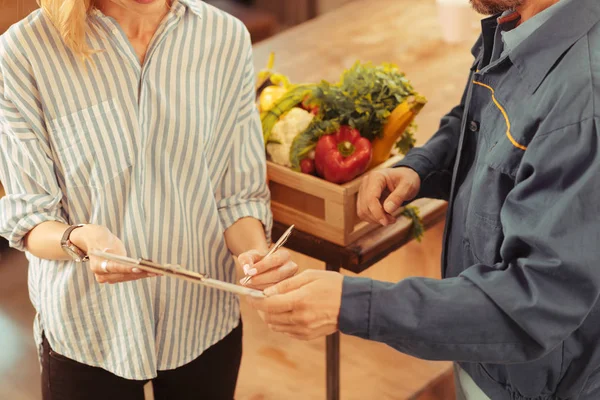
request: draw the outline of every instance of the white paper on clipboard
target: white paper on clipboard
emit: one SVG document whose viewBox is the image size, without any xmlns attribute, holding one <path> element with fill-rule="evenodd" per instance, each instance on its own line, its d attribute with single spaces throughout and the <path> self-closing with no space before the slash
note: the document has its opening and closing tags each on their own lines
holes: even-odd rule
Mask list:
<svg viewBox="0 0 600 400">
<path fill-rule="evenodd" d="M 265 294 L 261 291 L 210 278 L 202 274 L 185 269 L 178 265 L 166 264 L 159 264 L 149 260 L 141 259 L 136 259 L 96 250 L 90 250 L 89 255 L 126 265 L 133 266 L 147 272 L 170 276 L 189 281 L 198 284 L 237 294 L 250 296 L 258 298 L 264 298 Z"/>
</svg>

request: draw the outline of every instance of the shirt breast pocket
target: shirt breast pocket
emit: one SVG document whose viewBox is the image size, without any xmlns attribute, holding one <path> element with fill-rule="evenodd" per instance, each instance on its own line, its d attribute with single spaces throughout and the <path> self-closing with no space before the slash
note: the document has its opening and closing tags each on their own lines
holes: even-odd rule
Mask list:
<svg viewBox="0 0 600 400">
<path fill-rule="evenodd" d="M 103 188 L 132 165 L 133 156 L 132 151 L 132 139 L 128 131 L 125 117 L 122 109 L 114 99 L 110 99 L 95 105 L 55 119 L 50 122 L 51 140 L 57 155 L 59 167 L 63 174 L 67 187 L 88 187 Z"/>
<path fill-rule="evenodd" d="M 513 178 L 515 177 L 520 166 L 526 147 L 520 144 L 514 145 L 510 139 L 505 136 L 492 141 L 488 140 L 487 147 L 482 161 L 490 168 L 494 170 L 507 175 Z"/>
<path fill-rule="evenodd" d="M 467 219 L 467 238 L 472 254 L 478 262 L 488 265 L 493 265 L 501 261 L 500 250 L 504 239 L 504 235 L 501 217 L 501 212 L 506 198 L 515 185 L 516 177 L 523 155 L 524 151 L 514 146 L 508 139 L 504 138 L 496 142 L 486 143 L 482 147 L 483 154 L 479 158 L 474 177 L 473 186 Z"/>
</svg>

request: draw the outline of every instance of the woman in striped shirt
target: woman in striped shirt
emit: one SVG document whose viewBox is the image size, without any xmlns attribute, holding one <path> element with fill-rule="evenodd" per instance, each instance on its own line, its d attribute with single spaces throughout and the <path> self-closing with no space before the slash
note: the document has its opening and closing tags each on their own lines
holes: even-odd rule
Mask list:
<svg viewBox="0 0 600 400">
<path fill-rule="evenodd" d="M 41 0 L 42 9 L 14 26 L 0 38 L 0 178 L 8 193 L 0 202 L 0 233 L 16 248 L 25 251 L 30 262 L 29 287 L 31 300 L 37 311 L 34 331 L 42 362 L 43 399 L 143 399 L 143 384 L 152 379 L 156 399 L 232 399 L 241 355 L 240 307 L 236 296 L 167 277 L 153 275 L 93 258 L 82 264 L 67 255 L 63 246 L 66 240 L 75 253 L 98 249 L 180 265 L 234 283 L 236 272 L 234 254 L 252 278 L 249 285 L 260 289 L 294 274 L 297 268 L 284 250 L 264 260 L 271 221 L 262 135 L 254 104 L 254 76 L 249 36 L 242 23 L 198 0 Z"/>
</svg>

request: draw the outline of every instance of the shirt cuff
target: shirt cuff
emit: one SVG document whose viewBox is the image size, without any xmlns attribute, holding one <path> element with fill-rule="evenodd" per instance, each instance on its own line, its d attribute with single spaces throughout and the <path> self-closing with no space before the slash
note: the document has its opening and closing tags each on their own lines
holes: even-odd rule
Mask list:
<svg viewBox="0 0 600 400">
<path fill-rule="evenodd" d="M 273 222 L 272 213 L 267 202 L 255 200 L 251 200 L 241 203 L 229 205 L 226 207 L 219 209 L 219 213 L 221 221 L 225 230 L 232 226 L 234 223 L 243 218 L 250 217 L 259 220 L 264 226 L 267 243 L 271 243 L 271 234 Z"/>
<path fill-rule="evenodd" d="M 403 167 L 407 167 L 415 171 L 419 175 L 421 182 L 424 182 L 427 177 L 435 170 L 435 166 L 430 159 L 426 154 L 425 149 L 414 149 L 405 157 L 399 162 L 393 166 L 394 168 Z"/>
<path fill-rule="evenodd" d="M 370 312 L 371 299 L 373 280 L 368 278 L 350 277 L 345 276 L 343 282 L 341 307 L 339 319 L 339 330 L 343 333 L 369 339 Z"/>
<path fill-rule="evenodd" d="M 68 224 L 68 222 L 57 212 L 41 212 L 30 214 L 20 219 L 16 225 L 7 234 L 3 234 L 8 241 L 10 247 L 14 248 L 20 251 L 25 251 L 27 250 L 25 246 L 24 239 L 27 234 L 37 226 L 45 222 L 56 221 L 61 223 Z"/>
</svg>

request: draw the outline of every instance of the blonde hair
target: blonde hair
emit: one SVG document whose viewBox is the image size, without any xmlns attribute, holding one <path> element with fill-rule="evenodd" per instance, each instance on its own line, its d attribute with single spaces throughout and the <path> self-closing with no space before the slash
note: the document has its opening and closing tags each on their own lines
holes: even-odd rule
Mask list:
<svg viewBox="0 0 600 400">
<path fill-rule="evenodd" d="M 87 60 L 95 52 L 88 44 L 86 40 L 87 21 L 87 17 L 93 6 L 93 0 L 38 0 L 38 3 L 45 14 L 50 20 L 58 31 L 67 47 L 71 49 L 80 59 Z"/>
</svg>

